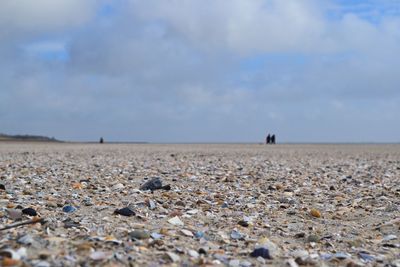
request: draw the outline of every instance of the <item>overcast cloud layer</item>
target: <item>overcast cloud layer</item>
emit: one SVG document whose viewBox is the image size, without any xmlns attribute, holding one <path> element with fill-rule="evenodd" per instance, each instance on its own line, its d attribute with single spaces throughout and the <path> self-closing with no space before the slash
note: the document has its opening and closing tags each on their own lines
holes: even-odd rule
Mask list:
<svg viewBox="0 0 400 267">
<path fill-rule="evenodd" d="M 107 140 L 120 141 L 178 142 L 262 142 L 267 132 L 276 133 L 279 142 L 400 142 L 400 1 L 394 0 L 347 1 L 295 0 L 114 0 L 1 0 L 0 6 L 0 132 L 15 134 L 27 133 L 54 136 L 60 139 L 81 141 L 96 140 L 102 136 Z"/>
</svg>

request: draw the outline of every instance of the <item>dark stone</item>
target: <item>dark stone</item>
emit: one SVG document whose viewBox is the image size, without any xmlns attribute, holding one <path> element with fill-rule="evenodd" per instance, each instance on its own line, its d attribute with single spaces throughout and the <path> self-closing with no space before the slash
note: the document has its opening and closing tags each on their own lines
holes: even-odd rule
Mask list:
<svg viewBox="0 0 400 267">
<path fill-rule="evenodd" d="M 300 232 L 300 233 L 295 234 L 295 238 L 304 238 L 305 237 L 305 233 L 304 232 Z"/>
<path fill-rule="evenodd" d="M 0 184 L 0 190 L 6 190 L 5 187 L 5 185 L 4 184 Z"/>
<path fill-rule="evenodd" d="M 37 212 L 32 208 L 24 208 L 26 209 L 22 209 L 22 213 L 27 215 L 30 216 L 37 216 Z"/>
<path fill-rule="evenodd" d="M 206 255 L 207 253 L 207 251 L 203 248 L 199 248 L 198 253 L 201 254 Z"/>
<path fill-rule="evenodd" d="M 254 258 L 261 257 L 265 259 L 272 259 L 272 257 L 271 257 L 268 249 L 263 247 L 259 248 L 257 248 L 249 255 L 252 257 L 256 257 Z"/>
<path fill-rule="evenodd" d="M 167 191 L 171 190 L 171 186 L 170 185 L 166 185 L 162 187 L 162 189 Z"/>
<path fill-rule="evenodd" d="M 161 179 L 159 177 L 155 177 L 153 178 L 152 178 L 141 186 L 140 189 L 140 190 L 144 191 L 148 190 L 153 191 L 161 189 L 166 190 L 170 190 L 172 186 L 168 185 L 163 186 L 162 183 Z"/>
<path fill-rule="evenodd" d="M 130 209 L 131 208 L 126 207 L 121 209 L 116 209 L 114 212 L 114 214 L 117 214 L 125 216 L 134 216 L 135 214 L 135 212 Z"/>
<path fill-rule="evenodd" d="M 62 210 L 63 210 L 63 212 L 67 213 L 71 213 L 77 210 L 76 209 L 76 208 L 72 206 L 68 205 L 66 206 L 64 206 Z"/>
<path fill-rule="evenodd" d="M 240 220 L 238 223 L 240 226 L 247 227 L 249 226 L 249 223 L 248 222 L 244 220 Z"/>
</svg>

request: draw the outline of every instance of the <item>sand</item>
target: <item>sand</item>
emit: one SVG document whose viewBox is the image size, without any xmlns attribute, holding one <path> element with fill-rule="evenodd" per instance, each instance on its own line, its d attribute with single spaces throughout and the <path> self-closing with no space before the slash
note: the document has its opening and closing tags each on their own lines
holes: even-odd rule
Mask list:
<svg viewBox="0 0 400 267">
<path fill-rule="evenodd" d="M 9 264 L 35 266 L 158 266 L 162 265 L 181 266 L 290 266 L 306 265 L 323 266 L 400 266 L 400 145 L 323 145 L 197 144 L 193 145 L 129 144 L 0 143 L 0 184 L 4 185 L 5 190 L 0 189 L 0 228 L 10 228 L 0 230 L 0 259 L 3 265 Z M 170 185 L 171 190 L 142 191 L 138 188 L 153 177 L 159 177 L 164 185 Z M 117 215 L 114 210 L 129 207 L 136 215 L 130 216 Z M 38 217 L 21 214 L 21 209 L 30 207 L 37 211 Z M 265 253 L 257 258 L 253 251 L 261 247 Z M 22 222 L 30 223 L 17 226 Z"/>
</svg>

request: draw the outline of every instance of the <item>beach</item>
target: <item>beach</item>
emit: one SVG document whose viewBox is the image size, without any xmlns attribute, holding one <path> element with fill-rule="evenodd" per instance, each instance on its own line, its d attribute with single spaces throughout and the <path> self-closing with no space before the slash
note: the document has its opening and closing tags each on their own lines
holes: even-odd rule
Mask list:
<svg viewBox="0 0 400 267">
<path fill-rule="evenodd" d="M 275 145 L 253 144 L 111 144 L 0 142 L 0 184 L 4 186 L 0 191 L 0 255 L 3 265 L 12 259 L 15 266 L 261 266 L 400 266 L 400 144 L 279 144 Z M 163 187 L 145 191 L 142 186 L 156 177 Z M 127 216 L 115 211 L 128 208 L 132 213 Z M 21 211 L 32 208 L 37 214 L 31 215 Z"/>
</svg>

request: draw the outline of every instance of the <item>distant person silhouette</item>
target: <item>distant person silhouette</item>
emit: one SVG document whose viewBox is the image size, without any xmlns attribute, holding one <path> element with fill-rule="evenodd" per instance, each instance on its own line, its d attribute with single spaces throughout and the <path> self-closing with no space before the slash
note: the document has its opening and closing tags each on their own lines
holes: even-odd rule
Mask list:
<svg viewBox="0 0 400 267">
<path fill-rule="evenodd" d="M 275 134 L 274 133 L 271 137 L 271 144 L 275 144 L 276 142 Z"/>
<path fill-rule="evenodd" d="M 104 140 L 101 136 L 99 143 L 102 144 L 104 143 Z"/>
<path fill-rule="evenodd" d="M 269 133 L 266 138 L 266 144 L 270 144 L 271 140 L 271 137 Z"/>
</svg>

